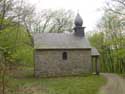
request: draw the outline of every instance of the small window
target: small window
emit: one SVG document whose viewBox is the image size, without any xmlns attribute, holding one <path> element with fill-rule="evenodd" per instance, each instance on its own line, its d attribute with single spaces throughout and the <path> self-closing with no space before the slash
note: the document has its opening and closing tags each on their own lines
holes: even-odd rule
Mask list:
<svg viewBox="0 0 125 94">
<path fill-rule="evenodd" d="M 67 52 L 63 52 L 62 58 L 64 59 L 62 60 L 67 60 Z"/>
</svg>

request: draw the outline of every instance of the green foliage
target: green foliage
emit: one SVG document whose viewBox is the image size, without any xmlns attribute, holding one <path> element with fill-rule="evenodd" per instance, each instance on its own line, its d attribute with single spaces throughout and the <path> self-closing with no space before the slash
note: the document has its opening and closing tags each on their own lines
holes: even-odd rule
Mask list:
<svg viewBox="0 0 125 94">
<path fill-rule="evenodd" d="M 17 63 L 22 65 L 22 64 L 26 66 L 26 65 L 31 66 L 32 66 L 34 62 L 33 61 L 33 49 L 34 48 L 30 47 L 25 46 L 27 47 L 22 47 L 18 48 L 14 54 L 14 55 L 16 59 L 16 61 Z"/>
<path fill-rule="evenodd" d="M 101 32 L 96 32 L 91 36 L 89 37 L 90 43 L 91 41 L 92 46 L 96 47 L 99 51 L 101 55 L 100 55 L 101 71 L 104 72 L 113 72 L 124 73 L 125 71 L 125 33 L 123 27 L 120 23 L 121 23 L 121 20 L 117 15 L 109 13 L 106 12 L 99 24 L 98 27 L 98 28 L 100 31 Z"/>
<path fill-rule="evenodd" d="M 96 33 L 96 32 L 91 36 L 89 36 L 89 39 L 91 43 L 91 45 L 99 49 L 100 48 L 102 47 L 101 43 L 102 45 L 104 41 L 104 34 L 105 33 L 101 32 Z M 99 44 L 101 45 L 98 45 Z"/>
<path fill-rule="evenodd" d="M 18 63 L 16 64 L 20 63 L 24 64 L 25 62 L 25 64 L 30 62 L 30 64 L 33 63 L 32 57 L 32 53 L 33 51 L 31 45 L 30 40 L 28 36 L 26 30 L 25 32 L 25 28 L 21 25 L 15 22 L 9 22 L 9 20 L 4 20 L 3 24 L 4 28 L 0 31 L 0 44 L 1 52 L 4 53 L 5 57 L 5 59 L 9 62 L 14 63 Z"/>
</svg>

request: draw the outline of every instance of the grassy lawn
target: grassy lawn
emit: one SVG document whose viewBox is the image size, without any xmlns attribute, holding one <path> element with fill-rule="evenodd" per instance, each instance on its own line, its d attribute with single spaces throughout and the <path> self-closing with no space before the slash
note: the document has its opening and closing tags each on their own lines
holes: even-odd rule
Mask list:
<svg viewBox="0 0 125 94">
<path fill-rule="evenodd" d="M 82 76 L 68 77 L 64 77 L 48 78 L 41 78 L 37 79 L 32 77 L 30 73 L 29 74 L 23 71 L 22 72 L 22 73 L 14 74 L 17 76 L 12 76 L 12 75 L 6 78 L 8 79 L 7 84 L 6 94 L 97 94 L 98 91 L 101 86 L 105 84 L 106 81 L 105 80 L 103 77 L 94 75 Z"/>
</svg>

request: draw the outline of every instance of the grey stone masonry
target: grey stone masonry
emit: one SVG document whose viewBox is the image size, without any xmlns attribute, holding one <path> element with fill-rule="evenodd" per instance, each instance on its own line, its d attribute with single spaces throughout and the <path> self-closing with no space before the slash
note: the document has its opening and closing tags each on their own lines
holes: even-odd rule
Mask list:
<svg viewBox="0 0 125 94">
<path fill-rule="evenodd" d="M 50 49 L 52 50 L 35 50 L 35 76 L 38 77 L 54 76 L 58 76 L 73 75 L 77 75 L 87 73 L 91 73 L 92 69 L 91 58 L 91 49 L 81 49 L 77 50 L 73 49 L 68 50 L 54 49 L 56 50 Z M 67 54 L 67 60 L 64 60 L 63 57 L 63 52 L 66 52 Z"/>
</svg>

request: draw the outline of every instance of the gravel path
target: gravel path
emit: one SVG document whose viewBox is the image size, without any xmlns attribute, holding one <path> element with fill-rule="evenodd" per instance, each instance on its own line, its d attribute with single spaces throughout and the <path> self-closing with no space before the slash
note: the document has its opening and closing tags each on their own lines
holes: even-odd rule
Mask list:
<svg viewBox="0 0 125 94">
<path fill-rule="evenodd" d="M 125 79 L 124 79 L 116 74 L 104 73 L 105 74 L 101 74 L 107 79 L 107 84 L 101 88 L 101 91 L 100 89 L 99 94 L 125 94 Z"/>
</svg>

